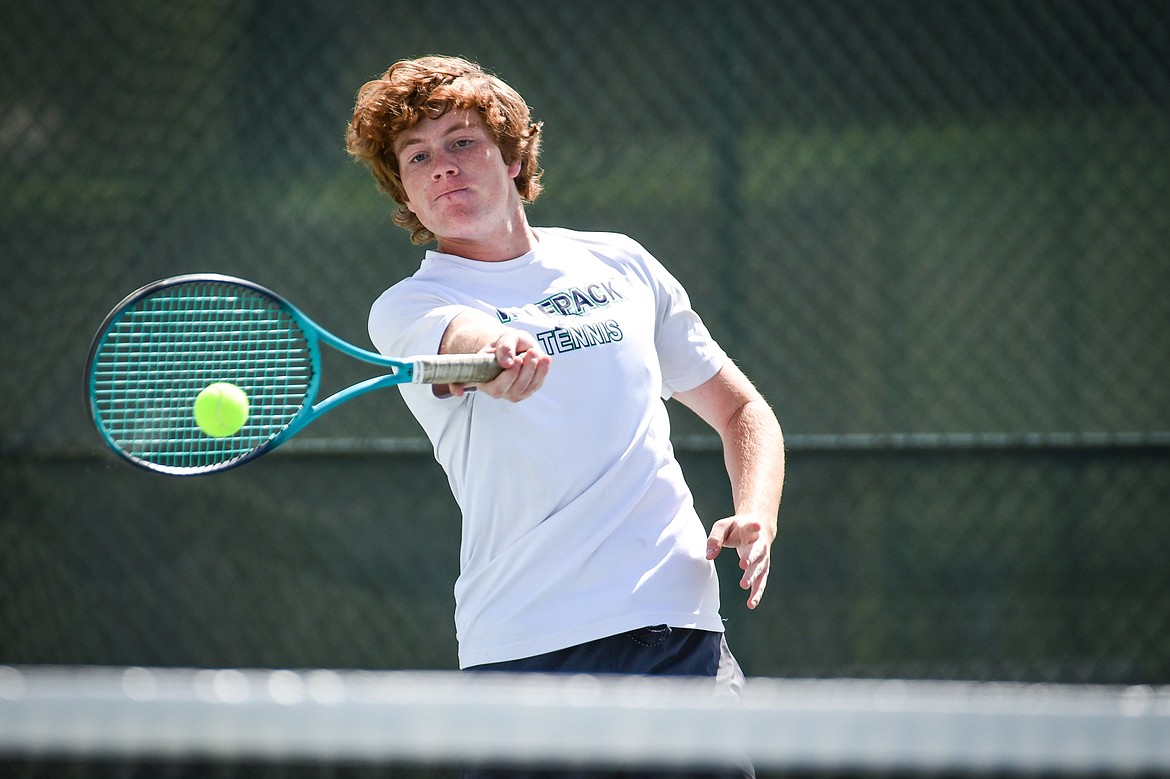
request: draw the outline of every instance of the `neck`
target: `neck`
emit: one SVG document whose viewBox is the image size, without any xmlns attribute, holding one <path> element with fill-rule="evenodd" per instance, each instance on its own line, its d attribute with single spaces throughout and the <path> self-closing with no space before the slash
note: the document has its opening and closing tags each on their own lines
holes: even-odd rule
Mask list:
<svg viewBox="0 0 1170 779">
<path fill-rule="evenodd" d="M 485 262 L 497 262 L 515 259 L 533 250 L 538 242 L 536 235 L 528 223 L 524 213 L 521 209 L 515 217 L 510 220 L 499 230 L 489 235 L 469 237 L 439 237 L 438 242 L 438 251 L 468 259 Z"/>
</svg>

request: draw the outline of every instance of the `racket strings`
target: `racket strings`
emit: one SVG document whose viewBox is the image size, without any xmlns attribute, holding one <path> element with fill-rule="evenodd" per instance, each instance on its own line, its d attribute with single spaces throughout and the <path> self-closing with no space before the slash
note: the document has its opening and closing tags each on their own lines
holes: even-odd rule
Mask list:
<svg viewBox="0 0 1170 779">
<path fill-rule="evenodd" d="M 217 282 L 192 282 L 165 288 L 131 304 L 111 326 L 95 358 L 92 379 L 95 416 L 109 439 L 129 457 L 181 472 L 219 467 L 258 450 L 286 428 L 300 411 L 314 384 L 315 370 L 311 348 L 299 324 L 280 302 L 247 287 Z M 234 383 L 249 395 L 249 418 L 241 430 L 225 438 L 208 437 L 196 424 L 193 412 L 194 399 L 205 386 L 218 381 Z"/>
</svg>

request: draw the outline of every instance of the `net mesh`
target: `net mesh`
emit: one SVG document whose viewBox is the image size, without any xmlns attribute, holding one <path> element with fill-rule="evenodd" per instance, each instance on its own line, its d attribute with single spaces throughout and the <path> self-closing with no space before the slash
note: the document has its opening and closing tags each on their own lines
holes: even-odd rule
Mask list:
<svg viewBox="0 0 1170 779">
<path fill-rule="evenodd" d="M 136 464 L 170 474 L 194 474 L 226 466 L 263 447 L 287 428 L 316 390 L 317 378 L 314 351 L 297 319 L 280 301 L 255 289 L 225 281 L 192 279 L 167 282 L 139 293 L 114 313 L 99 334 L 91 360 L 89 377 L 93 417 L 103 435 L 118 452 Z M 227 383 L 244 391 L 248 406 L 247 419 L 238 431 L 226 436 L 210 435 L 199 425 L 194 408 L 202 392 L 217 383 Z"/>
</svg>

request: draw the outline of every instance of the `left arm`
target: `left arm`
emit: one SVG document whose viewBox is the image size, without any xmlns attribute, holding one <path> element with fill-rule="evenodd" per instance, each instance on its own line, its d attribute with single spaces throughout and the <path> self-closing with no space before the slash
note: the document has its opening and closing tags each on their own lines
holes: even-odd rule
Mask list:
<svg viewBox="0 0 1170 779">
<path fill-rule="evenodd" d="M 714 559 L 724 547 L 736 547 L 744 573 L 740 583 L 741 589 L 750 590 L 747 605 L 753 609 L 758 605 L 766 587 L 770 565 L 770 550 L 777 533 L 777 521 L 784 476 L 784 448 L 781 428 L 773 411 L 755 387 L 737 366 L 728 361 L 716 375 L 696 388 L 675 394 L 675 398 L 692 410 L 719 434 L 723 447 L 725 464 L 731 483 L 734 515 L 715 522 L 708 538 L 707 558 Z"/>
</svg>

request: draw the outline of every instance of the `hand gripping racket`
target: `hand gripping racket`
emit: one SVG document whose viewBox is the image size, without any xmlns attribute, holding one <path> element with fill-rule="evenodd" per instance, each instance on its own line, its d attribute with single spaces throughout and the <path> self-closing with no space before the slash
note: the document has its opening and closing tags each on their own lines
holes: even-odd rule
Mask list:
<svg viewBox="0 0 1170 779">
<path fill-rule="evenodd" d="M 484 382 L 501 373 L 494 355 L 442 355 L 390 358 L 353 346 L 320 327 L 285 299 L 252 282 L 224 275 L 184 275 L 157 281 L 134 292 L 110 312 L 93 340 L 85 378 L 90 415 L 108 446 L 131 463 L 153 471 L 175 475 L 198 475 L 229 469 L 276 449 L 315 419 L 341 403 L 375 389 L 406 383 L 440 384 Z M 247 392 L 250 406 L 248 420 L 235 434 L 217 439 L 205 434 L 194 421 L 193 405 L 198 393 L 214 382 L 230 382 Z M 391 369 L 390 373 L 361 381 L 318 402 L 322 343 L 363 361 Z"/>
</svg>

